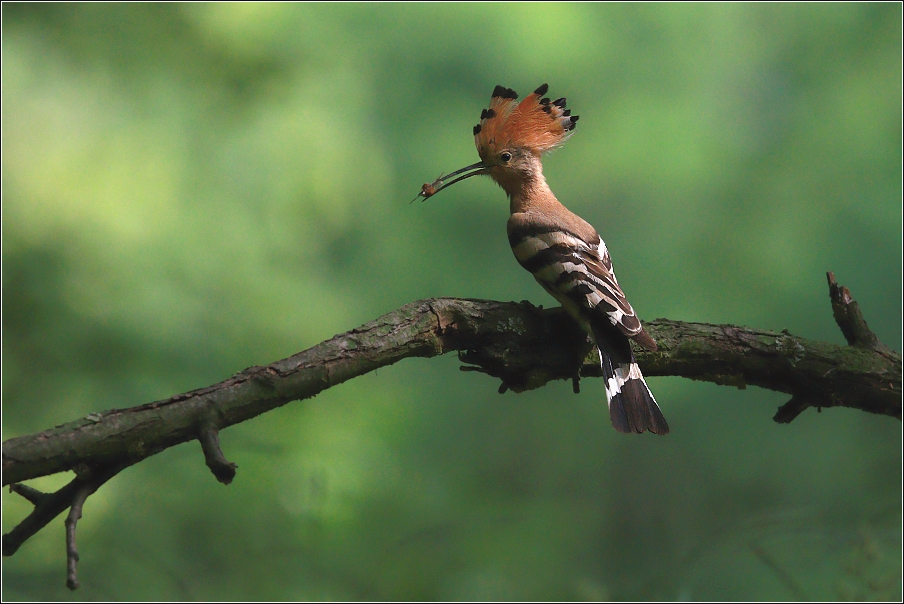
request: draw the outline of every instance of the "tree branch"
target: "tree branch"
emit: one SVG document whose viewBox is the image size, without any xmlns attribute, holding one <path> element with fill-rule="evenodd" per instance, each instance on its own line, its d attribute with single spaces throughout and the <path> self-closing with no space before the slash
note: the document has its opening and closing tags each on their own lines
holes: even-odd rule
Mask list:
<svg viewBox="0 0 904 604">
<path fill-rule="evenodd" d="M 21 495 L 35 506 L 34 510 L 9 533 L 2 536 L 2 553 L 4 557 L 13 555 L 21 545 L 64 511 L 80 501 L 83 492 L 88 496 L 130 464 L 100 468 L 88 468 L 84 466 L 79 467 L 76 477 L 54 493 L 44 493 L 26 485 L 18 484 L 10 484 L 10 490 Z M 74 551 L 74 524 L 72 525 L 73 537 L 72 551 Z M 68 519 L 67 521 L 67 547 L 68 543 Z"/>
<path fill-rule="evenodd" d="M 850 346 L 872 349 L 881 352 L 891 352 L 886 346 L 882 344 L 868 326 L 860 311 L 859 304 L 854 301 L 848 288 L 837 284 L 835 278 L 834 273 L 830 271 L 827 275 L 834 318 Z"/>
<path fill-rule="evenodd" d="M 352 378 L 409 357 L 431 357 L 457 350 L 466 370 L 479 371 L 501 379 L 500 393 L 508 389 L 519 392 L 539 387 L 554 379 L 572 380 L 576 392 L 580 376 L 601 376 L 598 360 L 586 335 L 561 308 L 543 310 L 528 303 L 442 298 L 417 301 L 288 358 L 263 366 L 251 367 L 218 384 L 135 407 L 101 412 L 36 434 L 9 439 L 2 446 L 3 482 L 35 504 L 35 510 L 3 539 L 3 556 L 11 555 L 27 539 L 68 507 L 67 534 L 71 586 L 76 586 L 74 530 L 84 499 L 121 470 L 178 443 L 199 439 L 208 466 L 218 480 L 227 485 L 235 475 L 236 465 L 227 461 L 219 445 L 218 430 L 249 419 L 297 399 L 305 399 Z M 779 333 L 731 326 L 656 319 L 644 326 L 660 345 L 656 352 L 637 351 L 638 362 L 647 376 L 678 376 L 739 387 L 754 385 L 793 395 L 773 419 L 786 424 L 808 407 L 846 406 L 901 419 L 902 372 L 900 355 L 883 346 L 869 330 L 848 290 L 837 285 L 829 272 L 829 284 L 836 319 L 852 346 L 842 346 L 795 337 L 786 331 Z M 17 482 L 72 469 L 82 470 L 73 481 L 55 493 L 46 495 Z"/>
</svg>

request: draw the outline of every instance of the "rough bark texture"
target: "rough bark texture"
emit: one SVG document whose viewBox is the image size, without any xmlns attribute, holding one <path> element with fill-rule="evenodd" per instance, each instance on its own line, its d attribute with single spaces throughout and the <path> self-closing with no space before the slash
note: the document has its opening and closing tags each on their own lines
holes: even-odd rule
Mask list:
<svg viewBox="0 0 904 604">
<path fill-rule="evenodd" d="M 554 379 L 573 379 L 580 359 L 585 359 L 580 375 L 599 376 L 587 338 L 560 308 L 541 310 L 529 304 L 460 299 L 430 299 L 412 303 L 373 321 L 271 365 L 251 367 L 220 383 L 145 405 L 96 413 L 40 433 L 6 440 L 3 444 L 3 485 L 76 468 L 139 461 L 168 447 L 199 438 L 205 427 L 220 429 L 251 418 L 296 399 L 309 398 L 330 387 L 408 357 L 430 357 L 456 350 L 470 367 L 501 379 L 505 387 L 517 392 L 537 388 Z M 733 326 L 681 322 L 659 319 L 644 325 L 660 346 L 657 352 L 637 351 L 638 360 L 646 376 L 679 376 L 739 387 L 754 385 L 788 393 L 818 407 L 845 406 L 901 418 L 901 358 L 896 353 L 852 346 L 840 346 L 794 336 Z"/>
<path fill-rule="evenodd" d="M 76 586 L 75 525 L 86 497 L 123 469 L 178 443 L 198 439 L 207 463 L 216 478 L 227 485 L 235 476 L 236 466 L 227 460 L 219 446 L 218 431 L 295 400 L 309 398 L 339 383 L 409 357 L 430 357 L 457 350 L 466 370 L 479 371 L 503 380 L 499 392 L 532 390 L 558 378 L 572 380 L 577 391 L 580 376 L 601 376 L 595 352 L 585 334 L 560 308 L 543 310 L 526 303 L 442 298 L 417 301 L 288 358 L 263 366 L 251 367 L 218 384 L 136 407 L 104 411 L 36 434 L 9 439 L 2 444 L 3 483 L 36 505 L 34 511 L 3 539 L 3 556 L 12 555 L 27 539 L 68 508 L 73 507 L 67 535 L 70 586 Z M 638 362 L 647 376 L 679 376 L 739 387 L 754 385 L 793 395 L 773 419 L 787 423 L 808 407 L 845 406 L 902 419 L 902 357 L 881 344 L 869 330 L 848 290 L 837 285 L 829 272 L 830 294 L 836 319 L 851 346 L 842 346 L 809 340 L 791 335 L 725 325 L 682 322 L 660 319 L 644 325 L 659 345 L 657 352 L 637 351 Z M 74 469 L 76 478 L 57 492 L 44 494 L 19 483 L 24 480 Z"/>
</svg>

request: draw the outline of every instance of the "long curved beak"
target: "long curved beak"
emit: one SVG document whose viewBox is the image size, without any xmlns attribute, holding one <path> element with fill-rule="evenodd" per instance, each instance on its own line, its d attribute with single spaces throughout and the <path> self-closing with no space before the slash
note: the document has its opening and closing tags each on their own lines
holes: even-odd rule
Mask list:
<svg viewBox="0 0 904 604">
<path fill-rule="evenodd" d="M 422 188 L 421 192 L 415 197 L 413 201 L 422 196 L 425 200 L 451 185 L 473 176 L 485 174 L 489 174 L 489 167 L 482 162 L 478 162 L 474 164 L 438 178 L 432 183 L 425 183 Z M 463 175 L 450 181 L 448 179 L 461 174 Z"/>
</svg>

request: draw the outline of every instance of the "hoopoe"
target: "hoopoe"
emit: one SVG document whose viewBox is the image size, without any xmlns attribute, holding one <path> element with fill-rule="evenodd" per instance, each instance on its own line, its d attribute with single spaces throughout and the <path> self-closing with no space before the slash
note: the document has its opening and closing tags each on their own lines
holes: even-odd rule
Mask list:
<svg viewBox="0 0 904 604">
<path fill-rule="evenodd" d="M 617 281 L 608 250 L 595 229 L 560 203 L 548 186 L 542 172 L 541 154 L 563 144 L 573 132 L 579 117 L 567 109 L 565 97 L 552 101 L 544 97 L 549 85 L 543 84 L 518 104 L 515 90 L 499 86 L 494 89 L 489 108 L 482 111 L 480 121 L 473 130 L 480 161 L 423 186 L 419 197 L 428 198 L 451 185 L 476 175 L 488 175 L 503 188 L 510 200 L 510 217 L 507 224 L 508 239 L 516 258 L 586 331 L 596 344 L 603 373 L 611 421 L 618 432 L 667 434 L 669 428 L 636 362 L 629 339 L 649 350 L 656 350 L 656 343 L 645 331 Z"/>
</svg>

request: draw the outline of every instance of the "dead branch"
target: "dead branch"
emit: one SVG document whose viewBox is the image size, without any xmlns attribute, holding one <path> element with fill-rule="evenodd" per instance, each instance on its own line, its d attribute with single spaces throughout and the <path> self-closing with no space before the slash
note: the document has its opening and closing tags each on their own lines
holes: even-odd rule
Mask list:
<svg viewBox="0 0 904 604">
<path fill-rule="evenodd" d="M 3 538 L 2 555 L 12 555 L 27 539 L 68 508 L 67 531 L 68 585 L 77 588 L 75 530 L 86 498 L 123 469 L 176 444 L 196 439 L 200 441 L 207 465 L 218 480 L 229 485 L 238 467 L 226 459 L 219 445 L 218 431 L 295 400 L 306 399 L 342 382 L 409 357 L 431 357 L 457 350 L 466 370 L 482 372 L 501 379 L 500 391 L 526 391 L 558 379 L 572 380 L 576 392 L 580 377 L 602 375 L 586 335 L 561 309 L 541 309 L 527 303 L 441 298 L 417 301 L 288 358 L 263 366 L 251 367 L 217 384 L 136 407 L 104 411 L 36 434 L 9 439 L 2 445 L 3 483 L 35 505 L 33 512 Z M 869 329 L 848 289 L 837 285 L 831 272 L 828 276 L 834 316 L 850 345 L 842 346 L 795 337 L 786 331 L 777 333 L 734 326 L 683 322 L 659 319 L 644 325 L 660 346 L 656 352 L 637 351 L 638 362 L 647 376 L 679 376 L 742 388 L 753 385 L 790 394 L 792 399 L 780 408 L 774 419 L 787 424 L 808 407 L 849 407 L 902 419 L 902 357 L 881 344 Z M 20 481 L 74 469 L 78 475 L 59 491 L 45 495 Z"/>
</svg>

